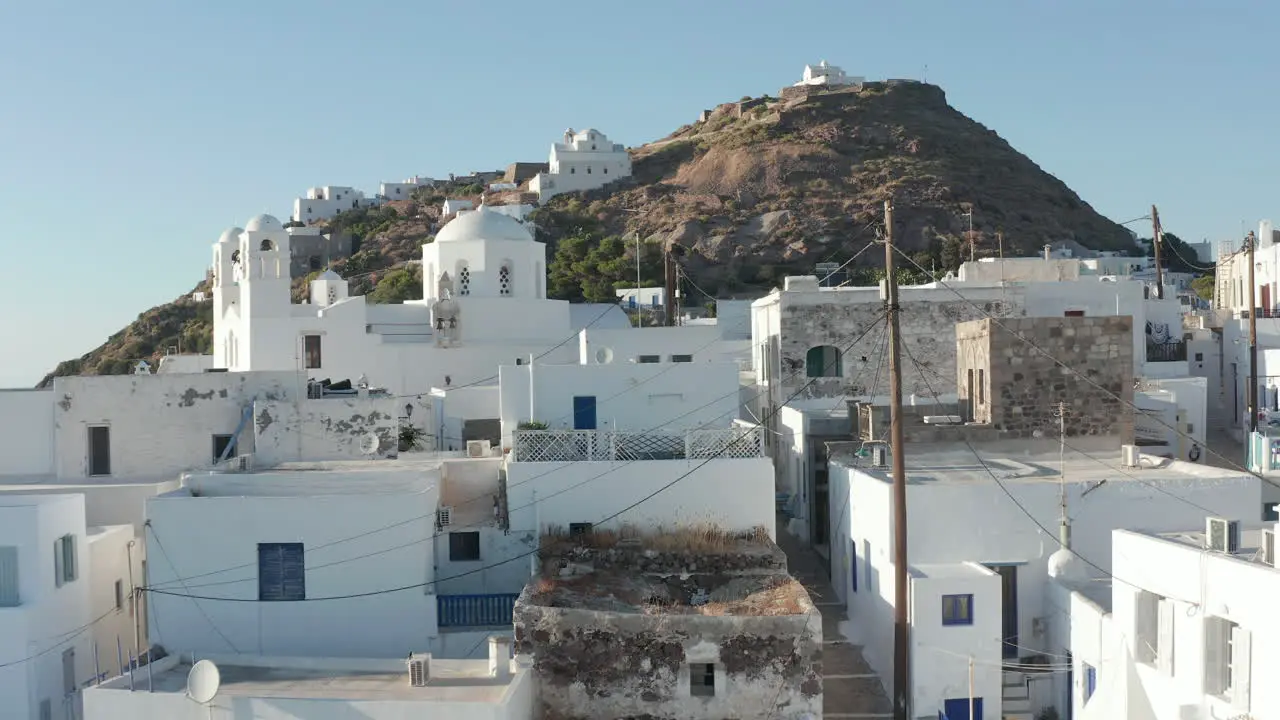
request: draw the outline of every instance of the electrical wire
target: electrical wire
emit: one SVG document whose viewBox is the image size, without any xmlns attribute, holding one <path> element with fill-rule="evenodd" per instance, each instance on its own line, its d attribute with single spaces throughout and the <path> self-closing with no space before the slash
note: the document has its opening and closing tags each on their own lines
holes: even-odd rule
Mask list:
<svg viewBox="0 0 1280 720">
<path fill-rule="evenodd" d="M 1024 336 L 1008 327 L 1002 320 L 986 310 L 979 304 L 966 297 L 958 290 L 943 280 L 937 280 L 937 284 L 951 292 L 997 326 L 1074 376 L 1124 405 L 1136 411 L 1142 411 L 1136 404 L 1111 391 L 1082 372 L 1065 363 Z M 1238 470 L 1276 487 L 1280 487 L 1280 483 L 1240 465 L 1231 459 L 1209 448 L 1206 443 L 1206 451 L 1229 465 L 1230 469 Z M 1158 418 L 1152 418 L 1153 421 L 1183 438 L 1199 444 L 1198 440 L 1189 434 Z M 894 251 L 923 272 L 923 267 L 903 251 L 895 246 Z"/>
<path fill-rule="evenodd" d="M 230 639 L 226 636 L 203 608 L 198 601 L 193 601 L 194 606 L 214 631 L 227 645 L 234 653 L 241 654 L 241 652 Z M 166 563 L 176 575 L 178 571 L 173 564 L 158 535 L 153 532 L 149 519 L 144 525 L 144 533 L 149 531 Z M 178 582 L 182 583 L 182 587 L 189 592 L 188 588 L 183 578 L 179 577 Z"/>
<path fill-rule="evenodd" d="M 479 573 L 526 558 L 537 553 L 539 549 L 535 549 L 464 572 L 423 582 L 370 591 L 302 599 L 292 602 L 319 602 L 356 599 L 430 587 L 444 582 Z M 727 443 L 718 450 L 689 470 L 636 501 L 597 521 L 592 525 L 601 525 L 617 518 L 642 504 L 687 478 L 727 451 L 733 443 Z M 191 599 L 221 602 L 254 603 L 263 602 L 255 598 L 235 598 L 174 592 L 153 587 L 143 587 L 144 592 Z M 771 419 L 819 378 L 810 379 L 787 398 L 766 420 Z M 871 324 L 845 348 L 851 348 L 876 325 Z"/>
</svg>

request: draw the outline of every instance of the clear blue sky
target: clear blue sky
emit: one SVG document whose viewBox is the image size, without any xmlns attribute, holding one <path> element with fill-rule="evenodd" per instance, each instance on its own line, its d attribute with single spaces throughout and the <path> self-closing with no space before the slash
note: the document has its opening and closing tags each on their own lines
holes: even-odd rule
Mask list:
<svg viewBox="0 0 1280 720">
<path fill-rule="evenodd" d="M 1280 213 L 1274 164 L 1280 156 L 1278 58 L 1266 30 L 1280 26 L 1280 3 L 1253 1 L 1074 0 L 1065 2 L 919 0 L 899 3 L 832 0 L 785 4 L 760 0 L 433 3 L 410 0 L 354 3 L 349 0 L 77 3 L 46 0 L 0 4 L 0 247 L 7 268 L 0 295 L 0 386 L 30 386 L 61 360 L 80 356 L 147 309 L 189 290 L 203 275 L 219 232 L 265 210 L 286 217 L 293 197 L 315 184 L 353 185 L 372 192 L 379 181 L 496 168 L 516 160 L 539 161 L 566 127 L 592 126 L 631 146 L 661 137 L 716 103 L 773 91 L 797 79 L 805 63 L 826 60 L 869 78 L 922 76 L 944 87 L 953 106 L 993 129 L 1113 220 L 1128 220 L 1159 204 L 1166 230 L 1187 239 L 1238 237 L 1242 224 Z"/>
</svg>

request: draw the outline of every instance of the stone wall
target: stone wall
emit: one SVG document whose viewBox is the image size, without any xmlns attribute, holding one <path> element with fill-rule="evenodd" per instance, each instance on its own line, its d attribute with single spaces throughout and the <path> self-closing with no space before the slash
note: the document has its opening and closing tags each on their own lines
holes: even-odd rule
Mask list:
<svg viewBox="0 0 1280 720">
<path fill-rule="evenodd" d="M 662 552 L 637 546 L 629 547 L 594 548 L 578 546 L 570 543 L 552 544 L 544 539 L 540 554 L 545 574 L 554 575 L 568 567 L 585 568 L 595 571 L 635 574 L 667 574 L 682 575 L 694 573 L 716 575 L 767 574 L 787 573 L 786 555 L 773 543 L 726 553 Z"/>
<path fill-rule="evenodd" d="M 349 233 L 335 232 L 315 235 L 296 234 L 290 236 L 290 275 L 295 278 L 304 276 L 313 271 L 326 269 L 330 263 L 348 257 L 352 254 L 352 237 Z"/>
<path fill-rule="evenodd" d="M 799 390 L 798 398 L 819 398 L 851 396 L 884 395 L 888 392 L 887 355 L 884 351 L 883 306 L 882 302 L 851 302 L 789 303 L 784 297 L 781 313 L 780 368 L 783 382 L 775 402 L 780 404 Z M 944 300 L 905 300 L 900 302 L 899 324 L 901 329 L 903 394 L 931 398 L 933 394 L 948 395 L 956 393 L 956 324 L 992 315 L 1001 318 L 1022 315 L 1023 309 L 1022 294 L 1011 289 L 1006 300 Z M 841 377 L 806 378 L 806 356 L 811 347 L 830 345 L 843 350 Z M 856 343 L 849 344 L 872 325 L 876 326 Z"/>
<path fill-rule="evenodd" d="M 822 716 L 822 625 L 820 613 L 806 599 L 807 613 L 782 616 L 717 616 L 694 614 L 663 614 L 619 613 L 537 605 L 531 601 L 532 583 L 517 601 L 514 611 L 516 653 L 533 654 L 533 667 L 538 689 L 538 716 L 550 720 L 620 720 L 624 718 L 670 719 L 778 717 Z M 692 664 L 714 665 L 714 695 L 700 696 L 691 693 Z"/>
<path fill-rule="evenodd" d="M 962 402 L 972 402 L 974 420 L 987 423 L 1008 437 L 1031 438 L 1036 431 L 1055 434 L 1059 426 L 1057 403 L 1066 403 L 1065 433 L 1069 436 L 1113 435 L 1127 438 L 1133 436 L 1134 365 L 1131 316 L 1111 317 L 1028 317 L 1003 319 L 999 325 L 988 319 L 960 324 L 956 329 L 959 362 L 956 375 Z M 974 390 L 969 390 L 969 371 L 974 371 Z"/>
</svg>

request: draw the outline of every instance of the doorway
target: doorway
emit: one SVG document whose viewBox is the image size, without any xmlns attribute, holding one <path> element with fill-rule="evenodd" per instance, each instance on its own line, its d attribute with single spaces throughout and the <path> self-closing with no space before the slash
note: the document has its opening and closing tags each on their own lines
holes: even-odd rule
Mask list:
<svg viewBox="0 0 1280 720">
<path fill-rule="evenodd" d="M 1009 564 L 997 565 L 986 565 L 986 567 L 1001 576 L 1002 614 L 1002 649 L 1004 658 L 1017 658 L 1019 649 L 1019 621 L 1018 612 L 1017 573 L 1018 565 Z"/>
<path fill-rule="evenodd" d="M 573 396 L 574 430 L 597 430 L 596 396 Z"/>
</svg>

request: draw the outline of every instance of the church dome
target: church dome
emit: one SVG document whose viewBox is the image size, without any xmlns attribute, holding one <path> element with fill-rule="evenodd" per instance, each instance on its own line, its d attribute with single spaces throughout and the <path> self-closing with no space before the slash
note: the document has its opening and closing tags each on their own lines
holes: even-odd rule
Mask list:
<svg viewBox="0 0 1280 720">
<path fill-rule="evenodd" d="M 327 270 L 315 278 L 316 280 L 337 281 L 341 281 L 342 277 L 332 270 Z"/>
<path fill-rule="evenodd" d="M 239 242 L 239 237 L 243 230 L 242 228 L 236 227 L 225 230 L 221 235 L 218 242 L 221 244 L 235 244 Z"/>
<path fill-rule="evenodd" d="M 265 214 L 260 214 L 250 219 L 244 229 L 249 232 L 282 232 L 284 229 L 282 224 L 278 219 L 273 216 Z"/>
<path fill-rule="evenodd" d="M 504 214 L 491 211 L 482 206 L 476 210 L 462 214 L 446 224 L 436 236 L 435 243 L 482 240 L 507 241 L 532 241 L 533 237 L 529 230 L 517 220 Z"/>
</svg>

